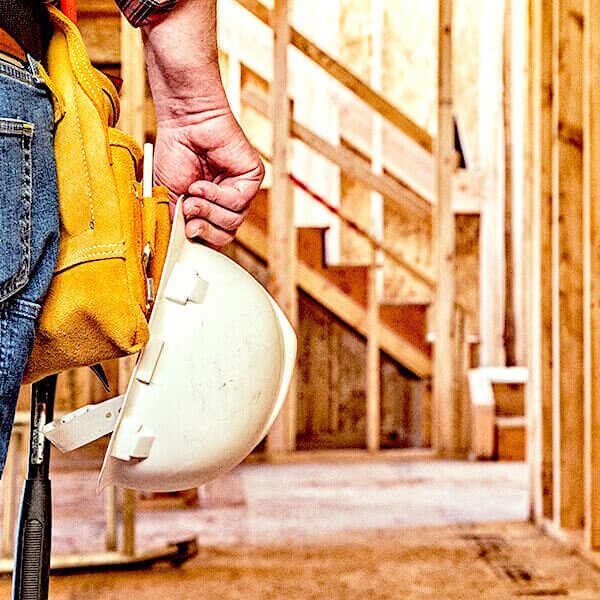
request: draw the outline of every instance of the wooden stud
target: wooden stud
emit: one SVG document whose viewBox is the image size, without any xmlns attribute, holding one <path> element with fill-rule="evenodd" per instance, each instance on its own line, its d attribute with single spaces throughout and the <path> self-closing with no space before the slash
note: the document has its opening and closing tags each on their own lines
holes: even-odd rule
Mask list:
<svg viewBox="0 0 600 600">
<path fill-rule="evenodd" d="M 509 275 L 505 278 L 504 295 L 504 338 L 505 360 L 507 365 L 511 366 L 516 364 L 515 349 L 515 320 L 513 290 L 514 282 L 513 261 L 513 190 L 514 186 L 513 175 L 513 125 L 512 121 L 513 93 L 512 77 L 513 73 L 513 58 L 515 51 L 512 32 L 513 22 L 513 0 L 507 0 L 504 5 L 503 32 L 503 54 L 502 85 L 504 139 L 504 259 Z"/>
<path fill-rule="evenodd" d="M 553 497 L 555 526 L 568 529 L 581 529 L 583 522 L 583 368 L 583 275 L 582 220 L 583 214 L 582 109 L 583 25 L 583 0 L 557 0 L 554 5 L 553 44 L 553 76 L 554 82 L 553 105 L 553 249 L 552 253 L 553 269 L 553 380 L 554 492 Z"/>
<path fill-rule="evenodd" d="M 381 440 L 381 375 L 380 352 L 377 333 L 379 324 L 379 305 L 383 290 L 383 256 L 381 251 L 372 246 L 370 254 L 371 263 L 368 275 L 367 327 L 368 331 L 366 354 L 367 361 L 366 365 L 367 441 L 367 449 L 371 452 L 379 452 Z M 382 86 L 384 7 L 381 0 L 371 0 L 371 86 L 377 90 Z M 380 115 L 374 114 L 373 119 L 371 149 L 371 170 L 381 176 L 383 172 L 383 122 Z M 370 192 L 370 233 L 378 242 L 383 239 L 383 196 L 377 192 Z"/>
<path fill-rule="evenodd" d="M 585 433 L 584 444 L 585 463 L 584 467 L 585 483 L 585 543 L 588 549 L 595 550 L 600 549 L 600 439 L 598 435 L 600 428 L 600 216 L 600 173 L 598 169 L 600 158 L 600 119 L 598 112 L 600 105 L 600 75 L 597 68 L 600 63 L 600 7 L 597 0 L 584 0 L 584 91 L 583 98 L 584 192 L 584 386 Z"/>
<path fill-rule="evenodd" d="M 552 47 L 553 13 L 551 4 L 545 0 L 532 0 L 530 7 L 530 112 L 529 161 L 528 170 L 531 180 L 528 190 L 527 232 L 529 239 L 525 282 L 528 301 L 527 316 L 527 363 L 530 375 L 526 390 L 526 407 L 528 435 L 528 461 L 530 476 L 530 502 L 531 516 L 538 522 L 552 517 L 553 511 L 552 493 L 553 489 L 552 376 L 552 141 L 552 53 L 548 50 Z"/>
<path fill-rule="evenodd" d="M 502 87 L 503 61 L 502 42 L 503 36 L 504 0 L 481 3 L 480 41 L 480 145 L 481 167 L 484 178 L 480 233 L 480 365 L 499 366 L 505 364 L 504 347 L 505 264 L 504 243 L 504 198 L 505 182 Z"/>
<path fill-rule="evenodd" d="M 456 165 L 454 145 L 454 128 L 452 90 L 452 0 L 439 0 L 438 75 L 438 132 L 436 152 L 437 163 L 436 174 L 438 199 L 435 213 L 433 237 L 438 281 L 435 298 L 435 338 L 433 368 L 433 445 L 442 455 L 453 455 L 456 450 L 457 414 L 455 346 L 455 225 L 452 207 L 452 178 Z"/>
<path fill-rule="evenodd" d="M 123 86 L 121 92 L 121 114 L 119 123 L 120 127 L 134 138 L 142 146 L 145 140 L 145 118 L 146 79 L 144 50 L 140 30 L 133 29 L 123 16 L 121 22 L 121 76 L 123 80 Z M 135 555 L 135 515 L 136 493 L 130 490 L 123 490 L 122 502 L 123 534 L 123 545 L 125 554 L 131 556 Z M 135 357 L 127 357 L 120 360 L 118 369 L 119 393 L 125 393 L 135 361 Z M 110 529 L 114 526 L 110 524 L 116 519 L 115 513 L 116 507 L 115 503 L 109 499 L 107 503 L 107 523 Z M 113 531 L 107 530 L 107 544 L 113 545 Z M 115 491 L 108 491 L 109 498 Z"/>
<path fill-rule="evenodd" d="M 20 477 L 19 460 L 22 443 L 21 438 L 23 435 L 23 427 L 16 426 L 13 430 L 10 440 L 2 481 L 2 496 L 3 500 L 2 509 L 2 524 L 0 548 L 0 558 L 8 558 L 12 556 L 14 548 L 14 538 L 15 520 L 17 513 L 18 502 L 17 481 Z"/>
<path fill-rule="evenodd" d="M 368 278 L 367 330 L 367 340 L 366 357 L 367 361 L 366 376 L 366 401 L 367 449 L 371 452 L 377 452 L 380 448 L 381 422 L 381 394 L 380 371 L 380 353 L 378 335 L 379 319 L 378 266 L 373 255 L 374 263 L 369 267 Z"/>
<path fill-rule="evenodd" d="M 290 27 L 288 19 L 288 0 L 275 0 L 273 15 L 274 45 L 274 55 L 271 114 L 273 133 L 272 189 L 270 193 L 269 218 L 269 265 L 270 277 L 269 286 L 273 296 L 289 319 L 294 327 L 297 322 L 297 292 L 295 280 L 296 246 L 293 193 L 288 176 L 288 144 L 290 136 L 290 108 L 287 89 L 288 49 L 290 38 Z M 267 439 L 267 452 L 271 454 L 286 453 L 294 449 L 295 441 L 296 386 L 293 382 L 285 404 Z"/>
<path fill-rule="evenodd" d="M 118 532 L 117 509 L 117 489 L 113 486 L 109 486 L 105 492 L 105 510 L 106 520 L 105 543 L 105 551 L 116 551 L 118 546 Z"/>
<path fill-rule="evenodd" d="M 513 282 L 512 287 L 512 294 L 514 334 L 514 365 L 524 365 L 527 349 L 526 284 L 526 258 L 528 251 L 529 237 L 525 232 L 529 194 L 528 187 L 531 183 L 528 167 L 528 146 L 530 121 L 528 100 L 529 90 L 529 55 L 530 37 L 529 2 L 513 0 L 511 41 L 512 41 L 511 111 L 512 133 L 511 138 L 512 158 L 511 162 L 512 182 L 511 204 L 512 222 L 511 226 L 512 234 L 511 270 Z"/>
<path fill-rule="evenodd" d="M 121 76 L 123 80 L 123 85 L 121 91 L 121 111 L 119 123 L 119 127 L 128 133 L 141 145 L 145 142 L 145 107 L 146 91 L 145 62 L 142 38 L 139 29 L 134 29 L 123 16 L 121 22 Z"/>
<path fill-rule="evenodd" d="M 390 102 L 370 87 L 340 63 L 292 27 L 289 31 L 289 39 L 292 45 L 326 71 L 344 86 L 353 92 L 370 107 L 392 123 L 415 142 L 429 152 L 432 152 L 433 142 L 431 136 L 424 130 L 418 126 Z M 238 3 L 249 11 L 262 22 L 269 25 L 275 30 L 278 26 L 278 16 L 275 10 L 271 11 L 258 0 L 238 0 Z"/>
</svg>

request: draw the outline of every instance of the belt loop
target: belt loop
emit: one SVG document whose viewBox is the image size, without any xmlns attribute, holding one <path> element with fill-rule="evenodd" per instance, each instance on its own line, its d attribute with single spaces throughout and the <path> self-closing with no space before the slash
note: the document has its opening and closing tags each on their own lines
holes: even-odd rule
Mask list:
<svg viewBox="0 0 600 600">
<path fill-rule="evenodd" d="M 26 55 L 29 65 L 31 72 L 34 76 L 38 74 L 38 70 L 37 63 L 33 57 L 30 54 L 26 54 Z"/>
<path fill-rule="evenodd" d="M 29 68 L 31 73 L 34 80 L 37 84 L 45 84 L 44 78 L 40 75 L 39 70 L 38 63 L 30 54 L 26 54 L 29 65 Z"/>
</svg>

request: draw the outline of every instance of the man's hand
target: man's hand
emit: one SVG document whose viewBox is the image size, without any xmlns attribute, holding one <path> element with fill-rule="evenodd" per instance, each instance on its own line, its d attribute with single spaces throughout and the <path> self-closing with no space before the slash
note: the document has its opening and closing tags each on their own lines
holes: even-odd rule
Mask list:
<svg viewBox="0 0 600 600">
<path fill-rule="evenodd" d="M 189 238 L 198 238 L 216 248 L 221 248 L 234 239 L 237 228 L 244 222 L 251 201 L 258 191 L 264 175 L 264 167 L 256 152 L 250 145 L 229 109 L 225 108 L 193 115 L 179 120 L 171 120 L 158 126 L 155 154 L 155 184 L 167 186 L 173 204 L 182 193 L 186 198 L 182 207 L 186 220 L 186 233 Z"/>
<path fill-rule="evenodd" d="M 197 238 L 218 249 L 230 242 L 247 214 L 250 202 L 258 191 L 264 175 L 264 168 L 258 155 L 249 143 L 230 110 L 220 78 L 216 40 L 216 0 L 179 0 L 175 10 L 143 28 L 149 80 L 155 104 L 158 123 L 154 173 L 155 183 L 167 186 L 173 203 L 182 193 L 185 197 L 184 210 L 187 237 Z"/>
</svg>

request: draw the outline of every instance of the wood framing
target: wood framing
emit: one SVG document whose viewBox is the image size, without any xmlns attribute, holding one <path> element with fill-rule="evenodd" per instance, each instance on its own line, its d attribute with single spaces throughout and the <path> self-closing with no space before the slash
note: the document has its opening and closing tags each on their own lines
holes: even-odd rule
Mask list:
<svg viewBox="0 0 600 600">
<path fill-rule="evenodd" d="M 274 45 L 274 53 L 273 80 L 271 92 L 271 116 L 273 131 L 272 189 L 270 195 L 269 228 L 269 285 L 272 295 L 295 327 L 297 319 L 297 293 L 295 279 L 296 243 L 293 194 L 288 176 L 288 144 L 290 136 L 290 105 L 288 99 L 288 47 L 290 39 L 290 27 L 288 19 L 288 0 L 275 0 L 273 15 Z M 280 414 L 267 437 L 267 452 L 272 454 L 289 452 L 295 448 L 295 384 L 292 383 L 288 397 Z"/>
<path fill-rule="evenodd" d="M 295 277 L 298 287 L 317 300 L 320 304 L 362 335 L 367 336 L 367 315 L 365 309 L 316 271 L 297 260 Z M 405 341 L 389 327 L 379 322 L 377 334 L 380 349 L 408 369 L 417 376 L 424 379 L 431 376 L 431 362 L 429 357 L 423 352 Z M 239 230 L 237 240 L 254 254 L 263 259 L 267 259 L 267 241 L 260 230 L 247 222 Z"/>
<path fill-rule="evenodd" d="M 553 183 L 552 255 L 553 277 L 552 304 L 553 332 L 553 443 L 554 476 L 553 509 L 555 525 L 566 529 L 581 529 L 584 515 L 583 496 L 583 258 L 582 238 L 583 192 L 582 130 L 583 0 L 557 0 L 554 4 L 553 43 Z"/>
<path fill-rule="evenodd" d="M 585 33 L 584 42 L 583 142 L 584 146 L 584 312 L 584 413 L 585 427 L 584 447 L 585 459 L 584 468 L 585 488 L 584 503 L 585 543 L 588 549 L 600 550 L 600 439 L 598 435 L 600 428 L 600 304 L 598 300 L 600 293 L 600 172 L 598 168 L 600 161 L 600 118 L 598 111 L 600 104 L 600 74 L 597 69 L 600 64 L 600 6 L 596 0 L 584 0 Z"/>
<path fill-rule="evenodd" d="M 434 219 L 433 241 L 435 248 L 437 283 L 435 298 L 435 336 L 433 367 L 433 446 L 443 455 L 452 455 L 456 452 L 458 423 L 457 412 L 457 377 L 455 355 L 457 349 L 455 335 L 456 317 L 455 296 L 455 223 L 452 208 L 452 176 L 456 167 L 456 159 L 454 147 L 454 128 L 452 92 L 452 0 L 439 0 L 438 7 L 439 22 L 438 45 L 438 133 L 436 151 L 437 204 Z"/>
<path fill-rule="evenodd" d="M 368 275 L 367 315 L 368 331 L 366 354 L 366 383 L 367 447 L 370 452 L 380 451 L 381 439 L 381 365 L 378 339 L 379 313 L 380 300 L 383 296 L 383 256 L 381 251 L 372 246 L 370 253 L 371 264 Z M 383 0 L 372 0 L 370 13 L 371 29 L 370 60 L 370 83 L 374 90 L 381 89 L 382 79 L 384 12 Z M 371 161 L 371 170 L 379 176 L 383 175 L 383 123 L 381 115 L 375 113 L 372 118 Z M 379 192 L 371 192 L 369 197 L 370 219 L 370 233 L 378 242 L 382 241 L 384 228 L 383 197 Z"/>
<path fill-rule="evenodd" d="M 424 130 L 419 127 L 390 102 L 374 90 L 335 59 L 322 50 L 294 28 L 290 28 L 290 41 L 293 46 L 325 70 L 334 78 L 351 91 L 375 111 L 391 122 L 419 145 L 429 152 L 432 152 L 433 142 L 431 136 Z M 277 25 L 277 15 L 257 0 L 238 0 L 238 3 L 249 11 L 262 22 L 269 25 L 275 29 Z"/>
<path fill-rule="evenodd" d="M 504 341 L 505 294 L 504 205 L 505 177 L 503 98 L 502 80 L 503 76 L 503 57 L 502 44 L 505 0 L 481 3 L 480 38 L 480 144 L 481 166 L 484 181 L 480 231 L 480 365 L 496 366 L 505 364 Z"/>
<path fill-rule="evenodd" d="M 140 29 L 134 29 L 123 16 L 121 22 L 121 75 L 123 82 L 121 93 L 121 110 L 119 127 L 131 135 L 141 146 L 145 140 L 145 115 L 146 77 L 144 51 Z"/>
<path fill-rule="evenodd" d="M 528 166 L 529 176 L 527 221 L 526 234 L 529 238 L 525 282 L 528 301 L 527 316 L 527 351 L 526 360 L 530 375 L 526 388 L 528 429 L 528 454 L 531 516 L 539 521 L 552 518 L 553 511 L 552 494 L 553 490 L 552 395 L 552 194 L 552 54 L 549 50 L 552 46 L 553 12 L 551 4 L 545 0 L 531 0 L 530 7 L 530 94 L 529 106 L 530 122 L 528 150 L 529 159 Z"/>
</svg>

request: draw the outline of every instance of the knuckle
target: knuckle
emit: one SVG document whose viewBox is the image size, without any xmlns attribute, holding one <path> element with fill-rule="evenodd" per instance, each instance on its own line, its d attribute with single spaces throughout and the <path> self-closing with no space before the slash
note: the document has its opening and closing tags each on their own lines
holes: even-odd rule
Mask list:
<svg viewBox="0 0 600 600">
<path fill-rule="evenodd" d="M 216 186 L 212 185 L 205 185 L 203 188 L 203 197 L 207 200 L 211 202 L 216 202 L 218 198 L 218 194 Z"/>
<path fill-rule="evenodd" d="M 240 195 L 234 200 L 232 209 L 236 212 L 242 212 L 246 210 L 249 206 L 250 204 L 250 200 L 244 198 Z"/>
<path fill-rule="evenodd" d="M 230 232 L 235 230 L 243 224 L 244 218 L 241 214 L 236 214 L 228 217 L 224 219 L 223 223 L 223 227 L 226 231 Z"/>
</svg>

